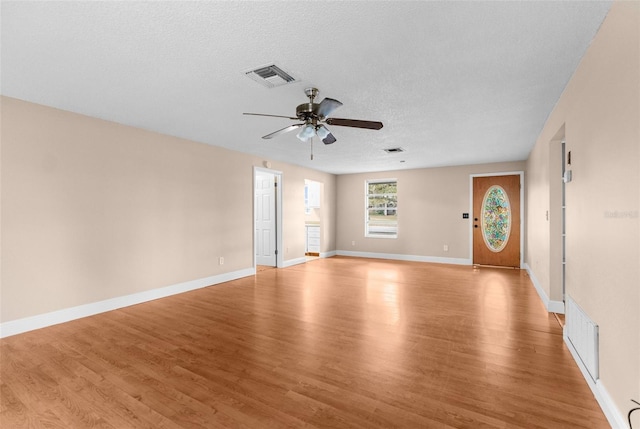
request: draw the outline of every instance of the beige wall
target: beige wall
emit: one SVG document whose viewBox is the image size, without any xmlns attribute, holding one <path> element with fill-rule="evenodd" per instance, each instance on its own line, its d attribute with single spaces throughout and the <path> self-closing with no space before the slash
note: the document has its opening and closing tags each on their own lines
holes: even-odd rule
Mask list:
<svg viewBox="0 0 640 429">
<path fill-rule="evenodd" d="M 573 181 L 566 186 L 567 215 L 567 292 L 600 327 L 600 380 L 624 417 L 633 404 L 629 400 L 640 398 L 640 340 L 640 266 L 639 262 L 640 234 L 638 214 L 640 178 L 638 173 L 640 165 L 640 32 L 640 2 L 615 2 L 612 8 L 547 122 L 527 162 L 528 223 L 527 262 L 547 292 L 556 297 L 558 292 L 549 285 L 550 223 L 543 217 L 550 204 L 550 148 L 563 126 L 567 149 L 572 155 Z"/>
<path fill-rule="evenodd" d="M 470 219 L 463 219 L 461 214 L 470 212 L 470 175 L 497 172 L 524 171 L 525 162 L 506 163 L 423 169 L 344 175 L 338 176 L 337 225 L 336 246 L 339 251 L 367 252 L 442 258 L 470 259 Z M 398 182 L 398 238 L 365 238 L 364 200 L 365 184 L 366 179 L 396 178 Z M 449 246 L 449 252 L 443 250 L 445 244 Z"/>
<path fill-rule="evenodd" d="M 262 159 L 220 148 L 184 140 L 8 98 L 2 97 L 1 161 L 2 205 L 1 209 L 2 255 L 0 321 L 4 322 L 253 267 L 253 166 L 262 166 Z M 304 257 L 304 178 L 323 182 L 328 193 L 335 195 L 336 176 L 272 161 L 272 169 L 284 172 L 283 195 L 285 261 Z M 323 225 L 331 231 L 335 210 L 333 198 L 326 198 Z M 329 233 L 324 241 L 327 248 L 334 246 L 334 233 Z M 218 265 L 219 256 L 225 257 L 225 265 Z"/>
<path fill-rule="evenodd" d="M 525 261 L 531 269 L 547 296 L 550 297 L 550 226 L 545 213 L 550 209 L 549 204 L 550 195 L 549 182 L 550 175 L 549 168 L 549 149 L 548 145 L 543 148 L 539 145 L 534 147 L 527 161 L 527 178 L 525 182 L 526 200 L 526 211 L 525 222 L 526 226 L 525 255 Z M 550 213 L 550 216 L 556 216 L 556 213 Z"/>
</svg>

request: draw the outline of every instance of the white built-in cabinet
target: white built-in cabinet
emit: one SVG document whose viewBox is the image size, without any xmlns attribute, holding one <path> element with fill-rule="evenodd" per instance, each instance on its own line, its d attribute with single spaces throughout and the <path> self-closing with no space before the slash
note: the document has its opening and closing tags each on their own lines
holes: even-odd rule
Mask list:
<svg viewBox="0 0 640 429">
<path fill-rule="evenodd" d="M 320 225 L 306 225 L 306 254 L 314 254 L 319 255 L 320 251 Z"/>
</svg>

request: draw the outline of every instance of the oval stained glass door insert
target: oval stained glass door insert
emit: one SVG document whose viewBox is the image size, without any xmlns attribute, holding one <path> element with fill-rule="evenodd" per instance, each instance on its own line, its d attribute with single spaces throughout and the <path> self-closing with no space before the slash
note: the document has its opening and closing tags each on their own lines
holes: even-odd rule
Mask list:
<svg viewBox="0 0 640 429">
<path fill-rule="evenodd" d="M 510 203 L 507 195 L 504 189 L 498 185 L 494 185 L 489 188 L 485 194 L 482 204 L 482 218 L 481 225 L 482 235 L 485 243 L 490 250 L 494 252 L 498 252 L 502 251 L 508 242 L 511 230 L 512 217 Z"/>
</svg>

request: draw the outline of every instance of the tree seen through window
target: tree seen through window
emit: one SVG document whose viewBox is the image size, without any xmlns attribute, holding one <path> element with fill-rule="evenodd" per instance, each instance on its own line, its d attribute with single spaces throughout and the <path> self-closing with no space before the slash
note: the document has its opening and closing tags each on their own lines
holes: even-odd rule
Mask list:
<svg viewBox="0 0 640 429">
<path fill-rule="evenodd" d="M 366 186 L 367 192 L 366 223 L 366 228 L 365 235 L 375 237 L 397 237 L 398 228 L 397 215 L 397 181 L 394 179 L 379 181 L 368 181 Z"/>
</svg>

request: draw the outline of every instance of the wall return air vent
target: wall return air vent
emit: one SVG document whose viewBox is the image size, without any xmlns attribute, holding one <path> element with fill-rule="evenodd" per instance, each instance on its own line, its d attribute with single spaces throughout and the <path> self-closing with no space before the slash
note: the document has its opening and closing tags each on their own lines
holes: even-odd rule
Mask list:
<svg viewBox="0 0 640 429">
<path fill-rule="evenodd" d="M 276 65 L 272 64 L 247 71 L 245 74 L 253 80 L 269 88 L 272 88 L 294 82 L 296 81 L 296 79 Z"/>
</svg>

